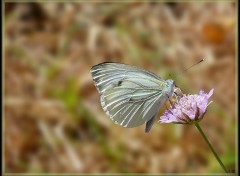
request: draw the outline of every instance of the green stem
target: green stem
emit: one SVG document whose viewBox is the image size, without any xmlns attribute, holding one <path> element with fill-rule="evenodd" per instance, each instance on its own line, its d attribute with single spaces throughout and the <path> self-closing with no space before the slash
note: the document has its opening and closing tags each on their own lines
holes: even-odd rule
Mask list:
<svg viewBox="0 0 240 176">
<path fill-rule="evenodd" d="M 206 142 L 216 158 L 224 171 L 227 173 L 227 170 L 220 159 L 210 143 L 206 136 L 202 130 L 199 124 L 198 123 L 197 121 L 195 124 L 195 125 L 199 131 Z"/>
</svg>

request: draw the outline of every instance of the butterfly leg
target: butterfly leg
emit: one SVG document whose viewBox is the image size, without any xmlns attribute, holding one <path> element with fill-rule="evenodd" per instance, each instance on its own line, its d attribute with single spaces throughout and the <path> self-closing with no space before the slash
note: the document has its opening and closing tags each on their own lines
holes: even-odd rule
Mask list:
<svg viewBox="0 0 240 176">
<path fill-rule="evenodd" d="M 172 101 L 171 100 L 169 96 L 168 95 L 168 99 L 172 107 L 174 106 Z"/>
<path fill-rule="evenodd" d="M 168 109 L 166 102 L 165 104 L 165 108 Z"/>
</svg>

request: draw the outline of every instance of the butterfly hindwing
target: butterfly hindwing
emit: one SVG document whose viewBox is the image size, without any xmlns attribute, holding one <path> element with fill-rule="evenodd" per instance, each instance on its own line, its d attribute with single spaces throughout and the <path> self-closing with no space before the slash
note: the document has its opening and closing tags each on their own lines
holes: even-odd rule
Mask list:
<svg viewBox="0 0 240 176">
<path fill-rule="evenodd" d="M 165 102 L 167 98 L 166 94 L 162 91 L 166 81 L 152 73 L 142 69 L 132 66 L 124 64 L 116 63 L 103 63 L 93 67 L 91 70 L 92 76 L 96 86 L 100 94 L 100 98 L 101 104 L 104 110 L 114 122 L 122 126 L 127 127 L 135 127 L 143 124 L 148 121 L 157 114 L 160 106 Z"/>
</svg>

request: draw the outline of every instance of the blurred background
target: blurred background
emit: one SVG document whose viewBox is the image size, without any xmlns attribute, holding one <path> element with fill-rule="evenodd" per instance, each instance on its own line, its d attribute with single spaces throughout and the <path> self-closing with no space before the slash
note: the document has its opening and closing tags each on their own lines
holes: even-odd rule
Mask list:
<svg viewBox="0 0 240 176">
<path fill-rule="evenodd" d="M 222 2 L 216 3 L 199 3 L 5 3 L 4 43 L 5 56 L 4 61 L 4 120 L 5 172 L 14 173 L 148 173 L 223 173 L 222 169 L 194 125 L 159 124 L 157 120 L 148 134 L 144 133 L 145 125 L 134 128 L 124 128 L 115 124 L 109 119 L 100 106 L 99 95 L 93 83 L 90 72 L 91 66 L 107 61 L 120 62 L 137 66 L 155 73 L 165 79 L 172 78 L 184 93 L 198 94 L 201 89 L 208 93 L 214 87 L 213 101 L 200 125 L 229 171 L 235 173 L 236 159 L 236 95 L 235 91 L 236 69 L 235 43 L 236 33 L 236 10 L 235 3 Z M 179 72 L 204 58 L 205 61 L 186 72 L 180 75 Z M 166 108 L 162 107 L 159 118 Z"/>
</svg>

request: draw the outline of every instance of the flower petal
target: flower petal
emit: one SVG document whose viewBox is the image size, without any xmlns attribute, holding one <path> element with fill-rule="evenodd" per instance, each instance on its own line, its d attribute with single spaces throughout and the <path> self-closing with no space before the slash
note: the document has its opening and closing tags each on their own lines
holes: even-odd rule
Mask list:
<svg viewBox="0 0 240 176">
<path fill-rule="evenodd" d="M 204 96 L 205 94 L 203 90 L 200 90 L 199 95 Z"/>
<path fill-rule="evenodd" d="M 213 95 L 214 89 L 215 88 L 211 89 L 209 93 L 207 95 L 208 99 L 209 98 Z"/>
<path fill-rule="evenodd" d="M 171 111 L 170 112 L 169 110 L 165 112 L 163 116 L 160 117 L 160 122 L 163 123 L 168 123 L 177 122 L 177 118 L 173 115 Z"/>
</svg>

